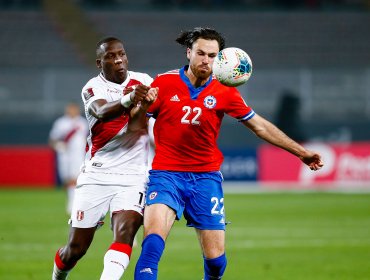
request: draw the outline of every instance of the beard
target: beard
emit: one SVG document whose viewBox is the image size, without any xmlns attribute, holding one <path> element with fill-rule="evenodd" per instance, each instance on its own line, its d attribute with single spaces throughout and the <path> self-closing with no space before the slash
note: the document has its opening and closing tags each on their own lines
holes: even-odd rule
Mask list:
<svg viewBox="0 0 370 280">
<path fill-rule="evenodd" d="M 204 68 L 199 67 L 201 66 L 190 65 L 190 68 L 195 77 L 198 79 L 204 80 L 209 78 L 212 72 L 210 68 L 208 67 L 207 66 L 207 70 Z"/>
</svg>

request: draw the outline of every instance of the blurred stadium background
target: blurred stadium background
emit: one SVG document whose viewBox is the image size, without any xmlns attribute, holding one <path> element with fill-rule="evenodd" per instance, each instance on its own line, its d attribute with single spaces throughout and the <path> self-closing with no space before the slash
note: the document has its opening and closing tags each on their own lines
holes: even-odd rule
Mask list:
<svg viewBox="0 0 370 280">
<path fill-rule="evenodd" d="M 326 156 L 327 169 L 310 181 L 325 183 L 361 182 L 362 186 L 370 181 L 369 154 L 370 147 L 363 143 L 370 141 L 370 25 L 369 0 L 262 0 L 236 0 L 232 1 L 214 0 L 187 1 L 175 0 L 70 0 L 66 1 L 48 0 L 0 0 L 0 17 L 2 54 L 0 58 L 0 145 L 7 145 L 5 153 L 9 154 L 9 145 L 46 145 L 51 122 L 63 112 L 64 106 L 71 101 L 80 102 L 80 91 L 85 82 L 96 73 L 94 51 L 95 43 L 104 36 L 113 35 L 123 39 L 129 56 L 131 69 L 148 73 L 154 76 L 158 73 L 179 67 L 186 62 L 181 49 L 174 40 L 180 31 L 198 26 L 207 26 L 215 28 L 224 34 L 227 40 L 227 46 L 236 46 L 248 51 L 254 63 L 254 72 L 250 82 L 239 88 L 247 102 L 259 113 L 275 123 L 296 140 L 301 142 L 326 144 L 318 147 Z M 229 181 L 277 181 L 268 176 L 270 168 L 280 167 L 276 159 L 269 158 L 271 166 L 261 165 L 260 147 L 263 143 L 248 131 L 238 125 L 231 118 L 226 118 L 219 141 L 220 146 L 225 152 L 224 176 Z M 300 167 L 296 167 L 298 174 L 282 177 L 282 181 L 307 181 Z M 14 168 L 3 157 L 3 164 L 9 176 Z M 362 142 L 361 148 L 347 145 Z M 25 156 L 24 151 L 15 150 L 11 154 L 19 153 Z M 288 155 L 283 155 L 283 160 L 291 161 Z M 22 164 L 28 163 L 23 157 Z"/>
<path fill-rule="evenodd" d="M 123 39 L 132 70 L 146 72 L 152 75 L 179 67 L 186 63 L 183 51 L 174 40 L 180 31 L 199 26 L 213 27 L 225 35 L 228 46 L 241 47 L 251 56 L 254 67 L 252 78 L 240 90 L 249 105 L 258 113 L 275 123 L 295 139 L 320 151 L 326 164 L 324 169 L 313 174 L 292 156 L 263 143 L 232 119 L 226 116 L 219 140 L 220 147 L 225 153 L 223 172 L 226 180 L 225 189 L 229 194 L 231 219 L 235 227 L 230 226 L 230 272 L 226 279 L 370 279 L 369 259 L 370 167 L 370 0 L 364 0 L 134 0 L 0 0 L 0 44 L 2 48 L 0 59 L 0 203 L 2 225 L 0 233 L 0 273 L 0 279 L 48 279 L 54 252 L 65 240 L 67 232 L 62 193 L 54 190 L 58 183 L 54 155 L 47 143 L 52 122 L 63 113 L 64 106 L 71 101 L 80 102 L 80 91 L 86 81 L 97 74 L 94 51 L 96 42 L 101 38 L 110 35 Z M 200 279 L 201 268 L 197 252 L 195 236 L 191 236 L 194 244 L 188 255 L 183 255 L 184 244 L 188 244 L 189 231 L 180 232 L 181 242 L 170 248 L 162 270 L 181 279 Z M 95 247 L 72 279 L 97 279 L 102 257 L 111 237 L 107 226 L 105 233 L 99 235 Z M 292 193 L 256 195 L 249 192 L 267 190 L 321 190 L 356 192 L 348 195 L 310 193 L 304 197 Z M 190 262 L 182 271 L 176 266 L 182 259 Z M 233 196 L 232 191 L 247 191 L 247 195 Z M 196 276 L 187 276 L 188 270 L 195 271 Z M 166 275 L 160 279 L 176 279 Z M 41 222 L 33 221 L 34 217 L 40 217 Z"/>
</svg>

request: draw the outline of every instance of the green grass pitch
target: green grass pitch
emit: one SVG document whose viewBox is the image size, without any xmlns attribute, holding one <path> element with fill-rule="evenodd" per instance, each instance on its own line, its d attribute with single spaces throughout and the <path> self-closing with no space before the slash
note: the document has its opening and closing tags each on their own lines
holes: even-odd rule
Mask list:
<svg viewBox="0 0 370 280">
<path fill-rule="evenodd" d="M 269 193 L 225 194 L 227 220 L 231 222 L 227 227 L 227 248 L 228 266 L 223 280 L 271 279 L 316 280 L 322 279 L 349 280 L 370 279 L 370 194 L 322 193 Z M 67 217 L 65 213 L 65 193 L 60 190 L 26 190 L 0 190 L 0 280 L 36 280 L 50 279 L 55 251 L 66 243 L 68 232 Z M 166 249 L 160 264 L 159 280 L 202 280 L 202 258 L 194 230 L 185 226 L 183 221 L 176 223 L 167 242 Z M 94 241 L 88 252 L 71 273 L 69 279 L 88 280 L 99 279 L 102 268 L 103 256 L 112 239 L 108 219 L 105 226 L 96 233 Z M 133 271 L 140 249 L 140 245 L 134 249 L 130 265 L 123 278 L 133 280 Z M 142 231 L 139 235 L 140 243 Z"/>
</svg>

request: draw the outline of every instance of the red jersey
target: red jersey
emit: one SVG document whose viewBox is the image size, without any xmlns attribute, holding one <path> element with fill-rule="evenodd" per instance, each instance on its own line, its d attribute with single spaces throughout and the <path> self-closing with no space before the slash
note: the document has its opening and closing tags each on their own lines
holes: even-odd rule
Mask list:
<svg viewBox="0 0 370 280">
<path fill-rule="evenodd" d="M 154 133 L 156 149 L 152 167 L 156 170 L 163 170 L 193 172 L 210 172 L 219 170 L 223 160 L 223 156 L 217 145 L 217 140 L 223 117 L 225 113 L 239 120 L 247 120 L 253 117 L 255 113 L 245 102 L 236 88 L 224 86 L 212 77 L 205 85 L 198 88 L 194 88 L 184 73 L 185 68 L 168 72 L 157 76 L 151 86 L 159 88 L 158 98 L 151 106 L 148 111 L 149 115 L 153 115 L 156 119 L 154 127 Z"/>
</svg>

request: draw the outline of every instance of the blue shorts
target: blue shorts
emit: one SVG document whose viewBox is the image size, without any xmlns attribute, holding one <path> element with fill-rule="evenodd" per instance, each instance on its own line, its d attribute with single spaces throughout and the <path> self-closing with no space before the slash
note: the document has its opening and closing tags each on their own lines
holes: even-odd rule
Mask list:
<svg viewBox="0 0 370 280">
<path fill-rule="evenodd" d="M 147 205 L 158 204 L 165 204 L 174 210 L 179 221 L 183 213 L 189 227 L 194 227 L 203 230 L 225 230 L 225 223 L 224 200 L 222 185 L 223 178 L 220 172 L 206 172 L 202 173 L 194 172 L 179 172 L 156 170 L 150 171 L 146 203 Z"/>
</svg>

